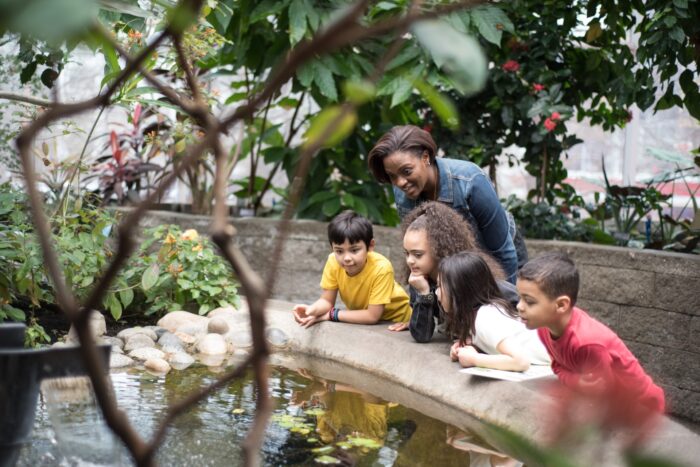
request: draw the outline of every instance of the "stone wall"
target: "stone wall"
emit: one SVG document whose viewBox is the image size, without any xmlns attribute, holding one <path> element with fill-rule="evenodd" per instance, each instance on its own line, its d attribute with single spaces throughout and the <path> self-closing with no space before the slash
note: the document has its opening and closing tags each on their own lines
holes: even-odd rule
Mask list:
<svg viewBox="0 0 700 467">
<path fill-rule="evenodd" d="M 568 242 L 527 240 L 531 258 L 546 251 L 566 251 L 578 265 L 582 280 L 578 304 L 620 335 L 648 372 L 665 389 L 670 412 L 700 423 L 700 257 L 666 252 L 645 251 Z M 325 223 L 301 220 L 294 222 L 278 268 L 280 278 L 272 297 L 293 302 L 310 302 L 319 297 L 321 272 L 330 249 L 327 240 Z M 276 220 L 253 218 L 234 218 L 233 223 L 238 231 L 237 241 L 253 267 L 263 275 L 269 270 L 272 252 L 278 233 Z M 376 250 L 391 259 L 398 277 L 403 267 L 403 250 L 398 228 L 375 227 Z M 210 220 L 206 217 L 170 213 L 152 212 L 143 225 L 173 223 L 207 232 Z"/>
</svg>

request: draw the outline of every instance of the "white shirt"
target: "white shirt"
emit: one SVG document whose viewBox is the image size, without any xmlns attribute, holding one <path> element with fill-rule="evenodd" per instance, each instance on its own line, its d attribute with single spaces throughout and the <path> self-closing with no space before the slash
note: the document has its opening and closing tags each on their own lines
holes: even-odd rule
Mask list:
<svg viewBox="0 0 700 467">
<path fill-rule="evenodd" d="M 549 365 L 551 360 L 544 346 L 538 336 L 536 330 L 528 330 L 522 322 L 510 316 L 494 304 L 483 305 L 478 311 L 475 323 L 476 335 L 472 337 L 474 345 L 487 354 L 496 355 L 502 353 L 497 350 L 497 346 L 506 338 L 512 338 L 513 343 L 517 345 L 525 351 L 531 364 Z"/>
</svg>

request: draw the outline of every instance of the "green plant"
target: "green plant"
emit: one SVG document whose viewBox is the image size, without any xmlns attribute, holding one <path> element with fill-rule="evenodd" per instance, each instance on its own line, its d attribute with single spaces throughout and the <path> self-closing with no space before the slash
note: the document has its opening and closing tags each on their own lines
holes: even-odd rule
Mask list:
<svg viewBox="0 0 700 467">
<path fill-rule="evenodd" d="M 138 292 L 144 296 L 141 305 L 146 315 L 171 311 L 178 309 L 190 309 L 203 315 L 215 308 L 223 306 L 239 306 L 239 298 L 232 271 L 225 261 L 215 253 L 209 240 L 200 237 L 196 230 L 192 229 L 182 232 L 179 227 L 171 225 L 162 225 L 146 231 L 144 240 L 137 256 L 129 263 L 124 273 L 125 279 L 130 281 L 139 280 Z"/>
<path fill-rule="evenodd" d="M 44 344 L 47 344 L 51 342 L 51 340 L 49 336 L 41 325 L 37 323 L 36 319 L 32 318 L 30 321 L 29 326 L 27 326 L 25 333 L 25 339 L 24 346 L 31 348 L 38 347 Z"/>
</svg>

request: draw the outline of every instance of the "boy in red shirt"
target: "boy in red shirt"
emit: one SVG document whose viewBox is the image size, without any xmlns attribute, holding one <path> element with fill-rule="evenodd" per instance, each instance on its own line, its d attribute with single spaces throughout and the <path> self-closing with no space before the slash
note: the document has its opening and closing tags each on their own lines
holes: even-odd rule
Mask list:
<svg viewBox="0 0 700 467">
<path fill-rule="evenodd" d="M 575 306 L 579 285 L 579 275 L 575 265 L 564 253 L 550 253 L 529 261 L 518 273 L 517 288 L 521 298 L 516 308 L 527 328 L 536 330 L 552 359 L 552 369 L 563 384 L 579 393 L 597 398 L 601 402 L 605 402 L 606 419 L 614 424 L 631 425 L 639 424 L 651 414 L 664 412 L 665 406 L 664 392 L 644 371 L 639 362 L 615 333 L 606 326 Z"/>
</svg>

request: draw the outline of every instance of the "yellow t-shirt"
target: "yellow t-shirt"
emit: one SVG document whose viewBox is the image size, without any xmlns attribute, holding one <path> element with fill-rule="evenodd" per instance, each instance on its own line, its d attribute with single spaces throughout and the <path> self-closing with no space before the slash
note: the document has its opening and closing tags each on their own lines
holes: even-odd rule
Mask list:
<svg viewBox="0 0 700 467">
<path fill-rule="evenodd" d="M 405 290 L 395 281 L 393 268 L 389 260 L 377 252 L 369 252 L 365 266 L 356 276 L 349 276 L 338 263 L 333 253 L 330 254 L 325 265 L 320 286 L 327 290 L 338 290 L 341 298 L 349 310 L 360 310 L 367 309 L 369 305 L 385 305 L 381 319 L 397 322 L 406 322 L 410 320 L 411 310 L 409 304 L 409 298 Z"/>
</svg>

